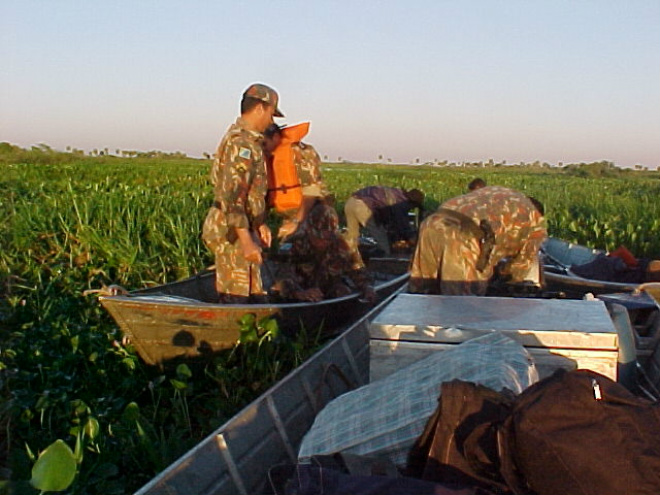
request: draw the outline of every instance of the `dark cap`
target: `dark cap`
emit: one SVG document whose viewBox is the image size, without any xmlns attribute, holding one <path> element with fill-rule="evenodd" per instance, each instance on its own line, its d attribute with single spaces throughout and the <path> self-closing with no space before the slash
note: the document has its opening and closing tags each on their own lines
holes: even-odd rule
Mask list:
<svg viewBox="0 0 660 495">
<path fill-rule="evenodd" d="M 253 84 L 247 88 L 242 97 L 249 97 L 257 99 L 275 107 L 274 117 L 284 117 L 278 106 L 279 97 L 276 91 L 268 86 L 261 84 Z"/>
</svg>

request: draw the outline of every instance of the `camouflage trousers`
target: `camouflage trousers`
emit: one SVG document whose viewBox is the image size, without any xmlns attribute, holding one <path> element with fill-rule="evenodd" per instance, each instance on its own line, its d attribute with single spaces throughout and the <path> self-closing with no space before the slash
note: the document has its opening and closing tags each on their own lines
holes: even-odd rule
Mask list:
<svg viewBox="0 0 660 495">
<path fill-rule="evenodd" d="M 218 249 L 214 250 L 216 273 L 216 289 L 222 302 L 245 302 L 248 297 L 263 297 L 266 293 L 263 288 L 260 265 L 249 262 L 243 257 L 239 243 L 231 244 L 227 242 Z"/>
<path fill-rule="evenodd" d="M 465 231 L 457 220 L 446 216 L 441 213 L 434 213 L 427 217 L 420 225 L 418 241 L 412 263 L 409 291 L 413 293 L 455 295 L 484 295 L 494 268 L 488 265 L 482 272 L 476 269 L 481 250 L 479 241 L 472 232 Z"/>
<path fill-rule="evenodd" d="M 245 302 L 248 297 L 255 296 L 262 297 L 265 293 L 263 288 L 260 267 L 246 260 L 243 256 L 239 241 L 230 242 L 227 235 L 227 229 L 224 214 L 218 208 L 214 207 L 209 210 L 203 226 L 202 239 L 210 251 L 214 253 L 216 272 L 216 289 L 219 295 L 220 302 Z"/>
<path fill-rule="evenodd" d="M 375 221 L 374 215 L 370 207 L 361 200 L 352 196 L 345 202 L 344 211 L 346 219 L 347 229 L 345 236 L 345 240 L 352 250 L 357 250 L 360 231 L 360 226 L 365 227 L 369 234 L 376 242 L 378 247 L 388 256 L 391 251 L 389 239 L 386 229 Z"/>
</svg>

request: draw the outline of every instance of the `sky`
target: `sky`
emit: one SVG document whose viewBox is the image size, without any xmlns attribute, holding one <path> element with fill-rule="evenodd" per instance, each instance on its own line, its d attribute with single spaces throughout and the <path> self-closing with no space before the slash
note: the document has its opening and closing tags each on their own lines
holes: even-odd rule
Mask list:
<svg viewBox="0 0 660 495">
<path fill-rule="evenodd" d="M 281 124 L 312 123 L 306 141 L 314 145 L 324 159 L 366 162 L 466 161 L 577 163 L 607 160 L 624 167 L 660 165 L 660 0 L 505 0 L 305 1 L 121 0 L 0 0 L 0 140 L 24 147 L 44 143 L 56 149 L 95 149 L 181 152 L 197 157 L 213 152 L 227 127 L 237 119 L 242 92 L 253 82 L 267 83 L 280 93 Z"/>
</svg>

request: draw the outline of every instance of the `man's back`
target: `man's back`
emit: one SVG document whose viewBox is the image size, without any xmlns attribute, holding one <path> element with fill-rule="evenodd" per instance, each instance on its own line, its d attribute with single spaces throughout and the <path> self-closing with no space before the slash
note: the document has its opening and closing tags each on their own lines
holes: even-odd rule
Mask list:
<svg viewBox="0 0 660 495">
<path fill-rule="evenodd" d="M 407 203 L 408 199 L 403 190 L 398 188 L 383 186 L 368 186 L 353 193 L 352 196 L 357 198 L 363 201 L 372 209 L 387 207 L 402 203 Z"/>
</svg>

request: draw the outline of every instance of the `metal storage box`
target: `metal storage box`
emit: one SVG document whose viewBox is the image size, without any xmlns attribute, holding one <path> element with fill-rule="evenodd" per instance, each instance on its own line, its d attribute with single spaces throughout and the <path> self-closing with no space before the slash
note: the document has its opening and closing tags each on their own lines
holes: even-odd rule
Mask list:
<svg viewBox="0 0 660 495">
<path fill-rule="evenodd" d="M 499 331 L 522 344 L 534 358 L 541 377 L 547 376 L 560 366 L 567 369 L 588 368 L 616 380 L 619 343 L 617 331 L 603 301 L 489 297 L 400 294 L 370 323 L 370 367 L 371 381 L 380 378 L 435 351 L 442 350 L 488 332 Z"/>
</svg>

